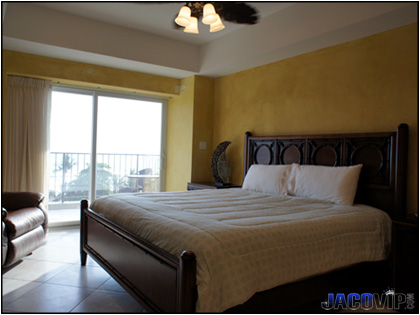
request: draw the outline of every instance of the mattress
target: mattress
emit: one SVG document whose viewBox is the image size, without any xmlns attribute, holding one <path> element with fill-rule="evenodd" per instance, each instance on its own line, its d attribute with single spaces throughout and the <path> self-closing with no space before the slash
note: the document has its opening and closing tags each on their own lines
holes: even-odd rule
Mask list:
<svg viewBox="0 0 420 315">
<path fill-rule="evenodd" d="M 391 237 L 391 220 L 385 212 L 365 205 L 345 206 L 314 199 L 266 194 L 246 190 L 238 189 L 204 190 L 177 192 L 129 194 L 118 194 L 99 198 L 90 206 L 93 210 L 142 238 L 147 240 L 171 254 L 178 257 L 184 250 L 194 251 L 197 258 L 197 282 L 198 298 L 196 306 L 196 312 L 221 312 L 231 307 L 244 303 L 255 293 L 315 275 L 361 262 L 385 260 L 389 254 Z"/>
</svg>

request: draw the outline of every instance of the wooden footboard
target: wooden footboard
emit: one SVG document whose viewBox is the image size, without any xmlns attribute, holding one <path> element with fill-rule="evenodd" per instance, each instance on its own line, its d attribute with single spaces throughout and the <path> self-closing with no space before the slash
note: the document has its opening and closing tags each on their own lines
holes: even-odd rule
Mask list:
<svg viewBox="0 0 420 315">
<path fill-rule="evenodd" d="M 81 205 L 81 237 L 80 242 L 81 264 L 86 265 L 87 253 L 101 266 L 143 306 L 148 312 L 183 313 L 191 313 L 195 311 L 195 305 L 197 297 L 196 288 L 196 262 L 195 253 L 188 251 L 184 251 L 179 258 L 173 257 L 152 244 L 139 238 L 89 209 L 87 200 L 82 200 Z"/>
</svg>

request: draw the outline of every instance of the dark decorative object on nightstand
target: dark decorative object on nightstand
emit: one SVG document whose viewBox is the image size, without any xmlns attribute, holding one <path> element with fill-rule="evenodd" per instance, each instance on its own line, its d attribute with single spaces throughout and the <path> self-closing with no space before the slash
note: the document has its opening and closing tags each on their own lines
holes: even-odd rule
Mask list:
<svg viewBox="0 0 420 315">
<path fill-rule="evenodd" d="M 418 313 L 419 293 L 419 232 L 418 217 L 412 214 L 407 217 L 401 218 L 396 218 L 393 220 L 392 239 L 392 268 L 393 284 L 396 293 L 401 293 L 406 295 L 413 294 L 414 301 L 413 305 L 415 309 L 411 309 L 406 303 L 400 311 L 412 313 Z"/>
<path fill-rule="evenodd" d="M 222 187 L 225 185 L 228 185 L 228 179 L 229 173 L 227 161 L 226 148 L 232 143 L 229 141 L 224 141 L 218 145 L 213 154 L 212 162 L 211 166 L 212 166 L 213 175 L 215 179 L 217 186 Z"/>
</svg>

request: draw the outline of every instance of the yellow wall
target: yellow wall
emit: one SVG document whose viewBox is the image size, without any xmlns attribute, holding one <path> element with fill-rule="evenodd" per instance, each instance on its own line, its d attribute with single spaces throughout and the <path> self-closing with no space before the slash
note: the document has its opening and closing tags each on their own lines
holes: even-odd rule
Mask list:
<svg viewBox="0 0 420 315">
<path fill-rule="evenodd" d="M 176 88 L 179 84 L 179 80 L 171 78 L 112 68 L 58 59 L 28 54 L 5 50 L 2 51 L 3 65 L 2 73 L 3 77 L 3 84 L 5 84 L 6 75 L 10 74 L 38 78 L 48 79 L 56 83 L 68 84 L 86 87 L 110 89 L 111 90 L 162 96 L 173 96 L 177 95 Z"/>
<path fill-rule="evenodd" d="M 193 132 L 193 128 L 192 124 L 194 111 L 194 99 L 195 77 L 192 76 L 181 80 L 181 91 L 179 97 L 171 99 L 168 104 L 167 148 L 166 183 L 166 191 L 175 191 L 186 190 L 187 186 L 187 182 L 191 181 L 192 150 Z"/>
<path fill-rule="evenodd" d="M 408 201 L 408 212 L 415 212 L 418 208 L 418 107 L 417 99 L 418 85 L 418 37 L 417 23 L 372 36 L 317 51 L 216 79 L 215 84 L 215 96 L 213 145 L 229 139 L 232 143 L 227 152 L 232 173 L 232 183 L 242 184 L 244 133 L 249 130 L 256 135 L 332 133 L 348 132 L 393 131 L 402 122 L 409 124 Z"/>
<path fill-rule="evenodd" d="M 212 133 L 213 123 L 214 85 L 214 79 L 197 76 L 195 78 L 194 108 L 193 131 L 193 144 L 192 169 L 191 180 L 195 182 L 212 181 L 212 176 L 211 161 L 214 149 L 213 146 L 213 131 Z M 204 150 L 199 148 L 200 142 L 206 142 L 206 149 Z"/>
<path fill-rule="evenodd" d="M 181 92 L 179 96 L 171 99 L 168 105 L 168 116 L 172 118 L 168 123 L 167 170 L 166 191 L 176 191 L 185 190 L 188 182 L 212 181 L 211 164 L 211 160 L 213 152 L 213 141 L 212 137 L 213 119 L 213 98 L 214 92 L 213 79 L 197 76 L 193 76 L 181 80 Z M 206 149 L 201 151 L 199 147 L 200 142 L 206 142 Z"/>
</svg>

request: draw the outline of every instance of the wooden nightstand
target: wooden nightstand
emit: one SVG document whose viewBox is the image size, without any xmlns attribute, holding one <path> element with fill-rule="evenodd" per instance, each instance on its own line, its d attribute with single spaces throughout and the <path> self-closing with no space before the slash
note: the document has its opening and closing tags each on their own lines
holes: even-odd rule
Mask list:
<svg viewBox="0 0 420 315">
<path fill-rule="evenodd" d="M 198 183 L 188 183 L 187 186 L 187 190 L 191 190 L 210 189 L 215 189 L 234 188 L 240 188 L 240 186 L 227 185 L 223 186 L 215 186 L 217 185 L 213 182 L 200 182 Z"/>
<path fill-rule="evenodd" d="M 419 230 L 418 219 L 413 215 L 408 217 L 395 219 L 393 220 L 392 241 L 392 268 L 393 284 L 396 293 L 400 293 L 407 294 L 414 293 L 414 298 L 416 310 L 418 310 L 419 296 Z"/>
</svg>

